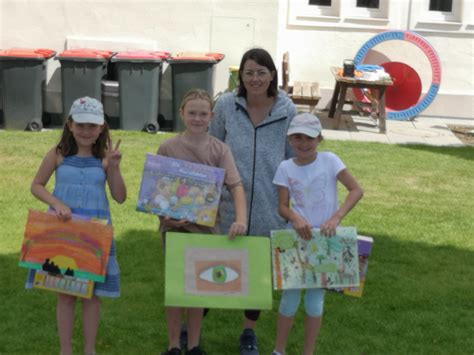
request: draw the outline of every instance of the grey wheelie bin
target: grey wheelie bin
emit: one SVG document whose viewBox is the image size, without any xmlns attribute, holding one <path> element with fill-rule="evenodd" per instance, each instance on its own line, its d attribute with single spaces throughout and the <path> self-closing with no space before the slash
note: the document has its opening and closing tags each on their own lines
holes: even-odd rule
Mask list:
<svg viewBox="0 0 474 355">
<path fill-rule="evenodd" d="M 224 58 L 224 54 L 216 53 L 197 54 L 195 53 L 181 53 L 167 59 L 167 62 L 171 65 L 172 75 L 173 128 L 174 131 L 182 131 L 184 128 L 179 112 L 180 104 L 183 97 L 189 90 L 196 88 L 206 90 L 213 98 L 214 92 L 214 87 L 215 65 Z"/>
<path fill-rule="evenodd" d="M 62 103 L 63 119 L 66 120 L 73 101 L 80 97 L 87 96 L 94 98 L 101 101 L 102 97 L 101 86 L 101 80 L 106 75 L 108 62 L 114 52 L 94 49 L 72 49 L 62 52 L 55 58 L 60 61 L 61 67 L 62 99 Z"/>
<path fill-rule="evenodd" d="M 42 129 L 43 101 L 43 91 L 46 81 L 46 61 L 55 55 L 55 51 L 48 49 L 10 49 L 0 51 L 0 78 L 2 85 L 3 124 L 5 129 L 12 129 L 38 131 Z"/>
<path fill-rule="evenodd" d="M 156 133 L 159 129 L 158 119 L 159 105 L 159 98 L 162 64 L 163 60 L 169 56 L 169 52 L 156 51 L 152 52 L 146 51 L 130 51 L 118 53 L 111 58 L 111 62 L 116 63 L 118 74 L 119 87 L 120 117 L 120 128 L 126 130 L 144 130 L 150 133 Z"/>
</svg>

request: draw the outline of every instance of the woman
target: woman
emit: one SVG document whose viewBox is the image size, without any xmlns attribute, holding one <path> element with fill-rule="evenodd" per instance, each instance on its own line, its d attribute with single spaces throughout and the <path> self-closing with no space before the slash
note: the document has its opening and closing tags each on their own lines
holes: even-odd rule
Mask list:
<svg viewBox="0 0 474 355">
<path fill-rule="evenodd" d="M 277 210 L 278 200 L 277 190 L 272 181 L 280 162 L 290 157 L 291 151 L 286 141 L 286 135 L 290 121 L 297 114 L 296 107 L 284 92 L 278 90 L 278 77 L 275 65 L 269 53 L 262 48 L 254 48 L 247 51 L 243 56 L 240 64 L 238 76 L 240 84 L 236 92 L 228 93 L 221 96 L 215 105 L 214 112 L 215 117 L 210 126 L 210 134 L 225 142 L 231 149 L 246 192 L 248 208 L 248 235 L 270 237 L 270 230 L 285 229 L 285 222 L 279 215 Z M 253 328 L 260 314 L 260 310 L 245 310 L 244 330 L 240 338 L 241 354 L 258 354 L 256 338 Z M 221 204 L 221 232 L 225 234 L 234 219 L 232 199 L 229 193 L 224 193 Z"/>
</svg>

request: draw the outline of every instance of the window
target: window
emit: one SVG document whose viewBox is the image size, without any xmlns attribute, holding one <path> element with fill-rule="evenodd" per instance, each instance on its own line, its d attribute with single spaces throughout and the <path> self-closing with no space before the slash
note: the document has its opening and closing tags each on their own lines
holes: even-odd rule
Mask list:
<svg viewBox="0 0 474 355">
<path fill-rule="evenodd" d="M 463 15 L 467 15 L 469 1 L 463 0 L 422 0 L 411 3 L 411 10 L 412 14 L 411 18 L 410 29 L 417 31 L 423 30 L 436 32 L 443 31 L 451 32 L 464 30 L 464 22 L 470 22 L 467 18 L 463 19 Z"/>
<path fill-rule="evenodd" d="M 453 1 L 451 0 L 430 0 L 429 3 L 429 11 L 431 11 L 452 12 L 453 8 Z"/>
<path fill-rule="evenodd" d="M 346 0 L 344 11 L 345 16 L 351 19 L 356 19 L 359 21 L 364 19 L 370 22 L 388 20 L 388 1 L 370 0 Z"/>
<path fill-rule="evenodd" d="M 333 23 L 339 19 L 339 2 L 342 0 L 288 0 L 289 12 L 289 23 L 292 24 L 299 25 L 312 23 L 316 24 L 320 21 Z"/>
<path fill-rule="evenodd" d="M 357 0 L 356 5 L 356 7 L 363 7 L 367 8 L 378 9 L 379 7 L 379 0 Z"/>
<path fill-rule="evenodd" d="M 356 28 L 384 30 L 384 29 L 400 27 L 400 25 L 391 21 L 389 17 L 389 7 L 390 1 L 370 0 L 286 0 L 288 3 L 288 9 L 289 13 L 288 20 L 289 25 L 317 27 L 350 28 Z M 392 11 L 392 17 L 397 13 Z"/>
<path fill-rule="evenodd" d="M 331 6 L 331 0 L 309 0 L 309 5 L 326 6 Z"/>
</svg>

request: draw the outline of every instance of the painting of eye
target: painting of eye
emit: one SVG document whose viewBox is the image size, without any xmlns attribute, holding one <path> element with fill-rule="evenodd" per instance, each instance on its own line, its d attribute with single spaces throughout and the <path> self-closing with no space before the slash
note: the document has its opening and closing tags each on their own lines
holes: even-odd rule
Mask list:
<svg viewBox="0 0 474 355">
<path fill-rule="evenodd" d="M 248 254 L 246 250 L 233 250 L 214 248 L 188 248 L 185 253 L 185 291 L 187 294 L 212 295 L 241 295 L 243 296 L 248 294 Z"/>
<path fill-rule="evenodd" d="M 217 284 L 225 284 L 231 282 L 239 277 L 239 274 L 233 269 L 229 267 L 222 265 L 215 265 L 217 266 L 210 267 L 200 273 L 199 277 L 203 280 Z"/>
</svg>

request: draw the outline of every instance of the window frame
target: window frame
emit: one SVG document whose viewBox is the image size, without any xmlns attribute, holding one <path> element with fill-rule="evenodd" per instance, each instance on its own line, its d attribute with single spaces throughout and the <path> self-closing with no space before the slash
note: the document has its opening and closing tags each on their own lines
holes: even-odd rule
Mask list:
<svg viewBox="0 0 474 355">
<path fill-rule="evenodd" d="M 315 27 L 361 28 L 368 28 L 382 30 L 397 26 L 392 24 L 389 15 L 389 1 L 381 0 L 378 9 L 364 8 L 357 8 L 357 0 L 332 0 L 331 6 L 309 5 L 309 0 L 288 0 L 288 24 L 291 25 Z"/>
<path fill-rule="evenodd" d="M 432 32 L 449 33 L 470 34 L 474 34 L 474 14 L 471 13 L 474 11 L 474 3 L 470 0 L 453 0 L 452 8 L 452 12 L 432 11 L 429 10 L 429 6 L 430 0 L 421 0 L 413 3 L 412 2 L 410 11 L 411 15 L 408 25 L 409 30 L 420 32 Z"/>
</svg>

